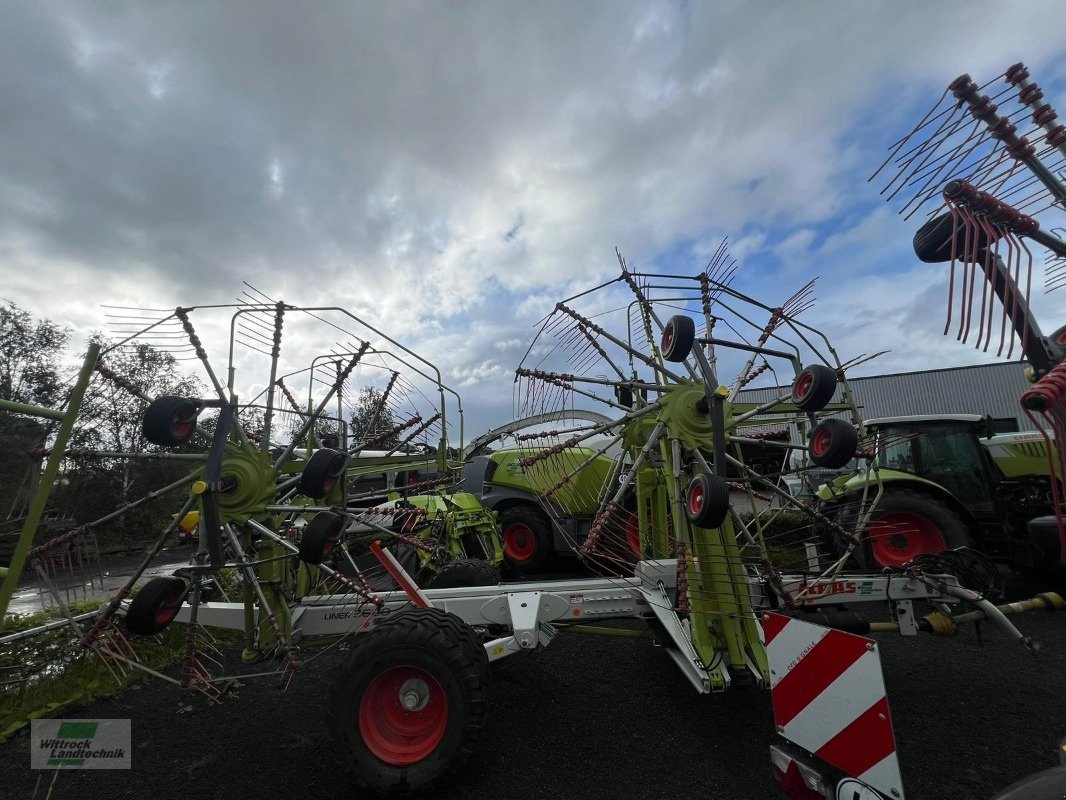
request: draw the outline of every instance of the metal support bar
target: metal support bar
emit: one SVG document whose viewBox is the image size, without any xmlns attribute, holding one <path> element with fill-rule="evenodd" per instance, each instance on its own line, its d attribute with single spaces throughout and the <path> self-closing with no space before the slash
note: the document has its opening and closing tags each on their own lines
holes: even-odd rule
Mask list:
<svg viewBox="0 0 1066 800">
<path fill-rule="evenodd" d="M 672 602 L 663 584 L 660 584 L 654 596 L 649 595 L 649 604 L 654 614 L 668 634 L 674 646 L 666 648 L 668 653 L 698 692 L 706 694 L 711 692 L 710 680 L 694 648 L 690 632 L 682 622 L 674 610 Z"/>
<path fill-rule="evenodd" d="M 89 347 L 80 372 L 70 394 L 65 412 L 53 412 L 48 415 L 39 414 L 40 410 L 24 412 L 59 420 L 60 424 L 52 447 L 53 453 L 48 459 L 33 497 L 7 571 L 0 586 L 0 619 L 4 616 L 15 590 L 54 483 L 82 401 L 91 378 L 99 355 L 100 345 L 94 342 Z"/>
</svg>

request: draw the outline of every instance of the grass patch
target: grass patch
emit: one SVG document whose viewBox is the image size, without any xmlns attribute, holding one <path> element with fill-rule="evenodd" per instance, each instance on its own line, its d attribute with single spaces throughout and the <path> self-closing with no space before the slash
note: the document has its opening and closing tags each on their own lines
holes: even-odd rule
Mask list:
<svg viewBox="0 0 1066 800">
<path fill-rule="evenodd" d="M 4 645 L 0 651 L 0 742 L 4 741 L 34 718 L 40 718 L 71 705 L 88 703 L 117 693 L 127 686 L 142 682 L 150 676 L 138 668 L 128 667 L 125 675 L 119 674 L 120 680 L 91 652 L 82 647 L 73 628 L 65 626 Z M 152 670 L 160 671 L 184 658 L 186 626 L 175 623 L 154 637 L 131 637 L 139 662 Z M 40 612 L 7 616 L 0 620 L 0 637 L 28 630 L 64 618 L 58 607 Z M 239 600 L 242 583 L 236 569 L 226 567 L 217 574 L 217 583 L 231 600 Z M 104 601 L 98 599 L 69 604 L 69 610 L 74 616 L 98 610 Z M 211 631 L 218 646 L 222 647 L 241 638 L 241 632 L 215 630 Z M 130 595 L 135 595 L 143 584 L 137 584 Z M 82 622 L 83 628 L 92 623 L 90 619 Z"/>
<path fill-rule="evenodd" d="M 85 703 L 117 693 L 124 687 L 143 680 L 147 676 L 140 670 L 130 669 L 120 682 L 91 652 L 81 647 L 71 626 L 63 627 L 5 645 L 0 653 L 0 743 L 33 719 L 46 716 L 69 705 Z M 173 625 L 158 636 L 135 642 L 140 663 L 159 671 L 180 659 L 184 652 L 184 625 Z M 62 617 L 57 608 L 45 612 L 7 617 L 0 621 L 0 637 L 27 630 Z M 99 600 L 71 605 L 73 615 L 99 609 Z"/>
</svg>

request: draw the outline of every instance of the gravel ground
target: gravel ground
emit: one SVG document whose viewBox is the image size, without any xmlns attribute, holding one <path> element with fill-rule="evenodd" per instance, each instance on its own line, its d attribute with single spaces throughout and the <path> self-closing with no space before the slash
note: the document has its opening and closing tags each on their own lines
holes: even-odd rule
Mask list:
<svg viewBox="0 0 1066 800">
<path fill-rule="evenodd" d="M 491 714 L 485 741 L 454 782 L 432 796 L 438 799 L 496 797 L 512 799 L 709 797 L 760 800 L 782 797 L 770 775 L 767 750 L 772 734 L 769 694 L 746 687 L 715 696 L 698 696 L 662 650 L 647 639 L 602 638 L 563 633 L 543 652 L 500 662 L 494 667 Z M 1054 763 L 1056 746 L 1066 733 L 1066 614 L 1039 613 L 1020 618 L 1019 625 L 1045 645 L 1036 658 L 985 625 L 985 647 L 978 647 L 972 628 L 953 640 L 882 638 L 881 648 L 907 795 L 912 800 L 984 800 L 1023 775 Z M 344 653 L 336 648 L 303 667 L 288 692 L 278 692 L 268 680 L 248 680 L 236 698 L 214 706 L 158 681 L 66 714 L 74 718 L 133 718 L 134 755 L 131 771 L 67 771 L 59 773 L 51 798 L 260 798 L 351 798 L 353 794 L 328 746 L 323 718 L 326 689 Z M 39 774 L 29 770 L 28 736 L 20 735 L 0 748 L 3 798 L 31 798 Z M 46 772 L 39 798 L 53 774 Z"/>
</svg>

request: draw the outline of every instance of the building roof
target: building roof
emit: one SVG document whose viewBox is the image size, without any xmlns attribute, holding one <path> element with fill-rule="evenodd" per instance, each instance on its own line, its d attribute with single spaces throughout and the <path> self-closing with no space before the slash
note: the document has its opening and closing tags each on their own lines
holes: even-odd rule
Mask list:
<svg viewBox="0 0 1066 800">
<path fill-rule="evenodd" d="M 1021 430 L 1033 428 L 1020 404 L 1020 396 L 1029 386 L 1024 374 L 1026 364 L 1015 361 L 986 365 L 956 367 L 853 378 L 848 381 L 864 418 L 868 419 L 918 415 L 989 415 L 995 418 L 1016 418 Z M 784 393 L 782 386 L 742 390 L 737 399 L 744 402 L 766 402 Z M 832 402 L 842 402 L 842 392 L 839 387 Z"/>
</svg>

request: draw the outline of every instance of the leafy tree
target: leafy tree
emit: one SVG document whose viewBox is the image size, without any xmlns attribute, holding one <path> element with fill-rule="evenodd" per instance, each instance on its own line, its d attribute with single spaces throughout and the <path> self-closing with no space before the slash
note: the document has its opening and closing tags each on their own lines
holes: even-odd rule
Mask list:
<svg viewBox="0 0 1066 800">
<path fill-rule="evenodd" d="M 45 318 L 38 319 L 9 300 L 0 303 L 0 399 L 51 407 L 59 404 L 61 400 L 60 362 L 69 336 L 68 330 Z M 34 462 L 30 451 L 43 446 L 49 428 L 41 419 L 0 410 L 0 446 L 4 455 L 0 460 L 0 516 L 16 517 L 21 514 L 33 484 Z"/>
<path fill-rule="evenodd" d="M 382 402 L 383 391 L 371 386 L 365 386 L 357 395 L 354 404 L 354 410 L 349 421 L 349 435 L 352 442 L 359 443 L 372 439 L 395 427 L 397 423 L 387 404 Z M 376 444 L 374 449 L 387 449 L 397 446 L 400 442 L 400 438 L 394 435 Z"/>
<path fill-rule="evenodd" d="M 138 457 L 162 450 L 144 440 L 141 423 L 147 402 L 115 382 L 97 375 L 83 405 L 77 440 L 78 446 L 121 455 L 75 460 L 68 465 L 63 492 L 76 507 L 78 522 L 92 521 L 127 503 L 176 480 L 194 468 L 195 463 Z M 141 344 L 108 351 L 103 360 L 108 368 L 145 396 L 153 398 L 163 395 L 201 396 L 203 389 L 198 381 L 182 372 L 172 354 Z M 176 509 L 173 495 L 152 501 L 119 518 L 99 532 L 104 540 L 116 538 L 132 542 L 154 538 Z M 196 436 L 176 452 L 205 452 L 209 441 L 210 419 L 203 419 Z"/>
<path fill-rule="evenodd" d="M 251 442 L 257 446 L 261 445 L 265 427 L 265 413 L 264 409 L 257 407 L 244 407 L 238 410 L 238 419 L 241 427 L 245 434 Z"/>
<path fill-rule="evenodd" d="M 7 300 L 0 304 L 0 398 L 19 402 L 50 406 L 57 403 L 60 391 L 59 368 L 58 360 L 69 339 L 70 331 L 45 318 L 35 319 L 30 313 L 19 308 L 14 302 Z"/>
</svg>

